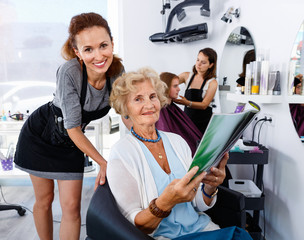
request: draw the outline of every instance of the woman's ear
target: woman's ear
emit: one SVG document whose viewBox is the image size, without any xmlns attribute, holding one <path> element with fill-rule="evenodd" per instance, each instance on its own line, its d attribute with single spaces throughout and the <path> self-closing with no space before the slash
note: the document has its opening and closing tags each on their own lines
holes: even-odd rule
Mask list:
<svg viewBox="0 0 304 240">
<path fill-rule="evenodd" d="M 215 63 L 211 63 L 209 67 L 210 70 L 213 66 L 214 64 Z"/>
<path fill-rule="evenodd" d="M 81 60 L 82 60 L 78 50 L 75 48 L 73 48 L 74 51 L 77 57 Z"/>
</svg>

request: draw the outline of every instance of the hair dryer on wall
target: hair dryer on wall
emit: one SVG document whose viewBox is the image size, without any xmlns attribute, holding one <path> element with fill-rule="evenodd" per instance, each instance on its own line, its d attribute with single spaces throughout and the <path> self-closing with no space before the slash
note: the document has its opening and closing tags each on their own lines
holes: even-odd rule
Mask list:
<svg viewBox="0 0 304 240">
<path fill-rule="evenodd" d="M 163 43 L 172 42 L 183 42 L 183 43 L 205 39 L 207 38 L 208 30 L 207 23 L 203 23 L 184 27 L 182 28 L 170 30 L 174 16 L 176 15 L 178 21 L 182 21 L 186 16 L 185 7 L 194 6 L 201 6 L 200 11 L 200 15 L 209 17 L 210 15 L 209 0 L 186 0 L 177 5 L 173 8 L 169 15 L 167 24 L 166 29 L 164 33 L 156 33 L 150 36 L 150 41 L 155 42 L 165 42 Z"/>
</svg>

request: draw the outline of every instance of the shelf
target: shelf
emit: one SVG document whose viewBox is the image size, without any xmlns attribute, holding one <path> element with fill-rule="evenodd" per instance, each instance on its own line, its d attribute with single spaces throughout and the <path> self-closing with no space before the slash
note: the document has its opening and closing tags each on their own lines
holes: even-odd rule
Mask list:
<svg viewBox="0 0 304 240">
<path fill-rule="evenodd" d="M 249 151 L 244 151 L 244 153 L 236 152 L 229 152 L 229 156 L 228 164 L 254 164 L 263 165 L 268 163 L 268 156 L 269 150 L 266 148 L 260 150 L 263 150 L 263 153 L 249 153 Z"/>
<path fill-rule="evenodd" d="M 288 103 L 293 103 L 304 104 L 304 96 L 302 95 L 295 95 L 291 96 L 288 96 L 287 99 Z"/>
<path fill-rule="evenodd" d="M 264 208 L 265 195 L 263 193 L 261 197 L 245 197 L 245 209 L 248 210 L 263 210 Z"/>
<path fill-rule="evenodd" d="M 256 103 L 272 104 L 276 104 L 284 102 L 283 101 L 283 97 L 280 95 L 245 95 L 241 94 L 227 93 L 227 100 L 238 102 L 247 103 L 248 101 L 252 101 Z"/>
<path fill-rule="evenodd" d="M 262 230 L 259 226 L 259 225 L 253 223 L 253 218 L 247 211 L 246 216 L 247 219 L 246 220 L 247 224 L 246 229 L 249 233 L 253 240 L 261 240 L 265 238 L 262 235 Z"/>
</svg>

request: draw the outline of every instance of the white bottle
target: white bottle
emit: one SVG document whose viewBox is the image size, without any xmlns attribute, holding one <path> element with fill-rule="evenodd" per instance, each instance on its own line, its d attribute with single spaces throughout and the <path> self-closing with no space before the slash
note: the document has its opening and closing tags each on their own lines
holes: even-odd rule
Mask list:
<svg viewBox="0 0 304 240">
<path fill-rule="evenodd" d="M 269 61 L 265 60 L 261 62 L 261 68 L 260 85 L 260 95 L 267 95 L 268 89 L 268 81 L 269 65 Z"/>
</svg>

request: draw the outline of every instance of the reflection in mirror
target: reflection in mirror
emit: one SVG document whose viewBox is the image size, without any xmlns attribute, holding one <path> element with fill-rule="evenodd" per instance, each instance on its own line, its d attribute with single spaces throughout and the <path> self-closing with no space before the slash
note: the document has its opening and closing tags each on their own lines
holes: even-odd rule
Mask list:
<svg viewBox="0 0 304 240">
<path fill-rule="evenodd" d="M 289 95 L 299 96 L 297 103 L 293 103 L 289 104 L 291 117 L 295 128 L 299 137 L 301 138 L 302 142 L 304 142 L 304 99 L 302 100 L 300 95 L 304 95 L 303 87 L 304 58 L 304 50 L 303 46 L 304 40 L 304 21 L 301 25 L 294 42 L 290 60 L 289 78 L 288 85 Z"/>
<path fill-rule="evenodd" d="M 304 95 L 302 80 L 303 76 L 304 68 L 304 57 L 303 53 L 304 49 L 303 47 L 304 37 L 304 24 L 303 22 L 298 33 L 297 34 L 295 41 L 293 45 L 290 62 L 289 79 L 289 87 L 288 85 L 290 95 Z"/>
<path fill-rule="evenodd" d="M 230 92 L 235 93 L 236 91 L 241 94 L 242 86 L 244 86 L 245 78 L 246 64 L 252 61 L 255 61 L 255 48 L 252 37 L 248 30 L 243 27 L 239 27 L 234 29 L 227 39 L 223 52 L 220 66 L 218 82 L 219 83 L 220 103 L 222 112 L 234 112 L 236 105 L 235 103 L 227 100 L 226 97 L 227 93 Z"/>
<path fill-rule="evenodd" d="M 302 141 L 303 143 L 304 141 L 304 104 L 289 104 L 291 116 L 296 130 L 298 134 Z"/>
</svg>

